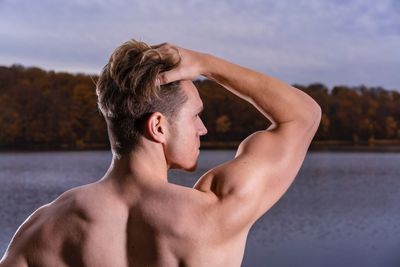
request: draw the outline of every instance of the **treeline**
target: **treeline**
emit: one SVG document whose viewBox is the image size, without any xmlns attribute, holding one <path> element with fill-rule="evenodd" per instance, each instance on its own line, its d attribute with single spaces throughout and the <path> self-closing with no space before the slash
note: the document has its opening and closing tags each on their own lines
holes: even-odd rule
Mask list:
<svg viewBox="0 0 400 267">
<path fill-rule="evenodd" d="M 11 67 L 0 67 L 0 146 L 6 148 L 78 148 L 90 145 L 103 145 L 108 143 L 106 125 L 97 109 L 95 87 L 91 77 L 87 75 L 49 72 L 36 68 L 26 68 L 15 65 Z"/>
<path fill-rule="evenodd" d="M 0 68 L 0 148 L 13 149 L 43 149 L 108 148 L 107 126 L 97 108 L 95 89 L 95 77 L 83 74 L 73 74 L 42 70 L 38 68 L 28 68 L 18 65 Z M 314 139 L 318 141 L 329 140 L 350 141 L 354 143 L 379 139 L 393 140 L 400 139 L 400 93 L 396 91 L 389 91 L 382 88 L 335 86 L 331 90 L 322 84 L 312 84 L 307 86 L 293 85 L 308 94 L 321 105 L 323 113 L 320 127 Z M 240 141 L 253 132 L 267 128 L 270 123 L 252 105 L 230 93 L 214 82 L 207 80 L 199 80 L 195 82 L 205 106 L 202 118 L 208 129 L 208 134 L 201 139 L 206 142 L 235 142 Z"/>
</svg>

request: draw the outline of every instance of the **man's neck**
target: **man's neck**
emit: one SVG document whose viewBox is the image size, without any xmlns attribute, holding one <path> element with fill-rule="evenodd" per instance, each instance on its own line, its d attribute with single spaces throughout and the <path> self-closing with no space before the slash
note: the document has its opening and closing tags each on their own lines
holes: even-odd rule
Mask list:
<svg viewBox="0 0 400 267">
<path fill-rule="evenodd" d="M 168 182 L 168 166 L 163 151 L 158 150 L 145 150 L 140 148 L 130 153 L 123 155 L 119 158 L 114 155 L 111 164 L 107 172 L 101 180 L 102 182 L 106 182 L 108 184 L 112 184 L 121 194 L 130 196 L 132 191 L 140 190 L 142 188 L 156 188 Z"/>
</svg>

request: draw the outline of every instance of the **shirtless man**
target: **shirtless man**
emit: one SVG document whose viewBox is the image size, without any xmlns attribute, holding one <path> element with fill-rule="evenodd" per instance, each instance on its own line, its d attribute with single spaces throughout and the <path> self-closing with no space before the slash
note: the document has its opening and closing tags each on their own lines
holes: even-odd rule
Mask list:
<svg viewBox="0 0 400 267">
<path fill-rule="evenodd" d="M 107 122 L 113 157 L 110 168 L 98 182 L 69 190 L 52 202 L 36 210 L 20 227 L 14 236 L 0 264 L 1 267 L 16 267 L 35 266 L 48 267 L 65 266 L 121 267 L 130 266 L 201 266 L 241 266 L 248 233 L 252 225 L 278 201 L 296 177 L 319 125 L 322 111 L 317 103 L 306 94 L 274 78 L 237 65 L 212 55 L 193 51 L 168 44 L 152 46 L 132 40 L 116 49 L 101 74 L 97 86 L 98 104 Z M 233 159 L 215 167 L 201 176 L 192 189 L 168 183 L 167 169 L 178 168 L 193 172 L 199 155 L 200 137 L 208 133 L 199 115 L 203 105 L 197 89 L 191 81 L 201 75 L 207 77 L 255 106 L 273 124 L 269 128 L 252 134 L 241 142 Z"/>
</svg>

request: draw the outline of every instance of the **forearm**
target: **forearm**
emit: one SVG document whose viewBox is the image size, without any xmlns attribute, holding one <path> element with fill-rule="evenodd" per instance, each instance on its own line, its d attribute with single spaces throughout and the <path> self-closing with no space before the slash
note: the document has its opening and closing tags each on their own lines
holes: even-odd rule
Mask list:
<svg viewBox="0 0 400 267">
<path fill-rule="evenodd" d="M 317 115 L 319 108 L 318 104 L 309 96 L 305 93 L 273 77 L 248 69 L 211 55 L 205 54 L 203 62 L 202 75 L 218 83 L 236 95 L 246 100 L 252 104 L 265 116 L 273 123 L 279 124 L 294 120 L 311 118 Z"/>
</svg>

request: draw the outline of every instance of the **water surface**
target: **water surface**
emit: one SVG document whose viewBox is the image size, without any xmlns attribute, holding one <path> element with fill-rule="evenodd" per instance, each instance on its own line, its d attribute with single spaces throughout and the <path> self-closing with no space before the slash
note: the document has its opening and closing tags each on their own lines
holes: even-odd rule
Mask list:
<svg viewBox="0 0 400 267">
<path fill-rule="evenodd" d="M 268 211 L 252 228 L 248 238 L 243 266 L 298 266 L 302 267 L 333 266 L 362 266 L 391 267 L 400 266 L 400 153 L 309 152 L 295 181 L 281 200 Z M 19 225 L 38 207 L 51 201 L 67 189 L 95 181 L 105 173 L 111 160 L 111 152 L 41 152 L 19 153 L 0 153 L 0 254 L 3 254 L 9 241 Z M 192 187 L 201 175 L 211 168 L 234 157 L 235 151 L 227 150 L 218 151 L 201 151 L 197 172 L 190 173 L 176 170 L 169 171 L 170 182 Z"/>
</svg>

